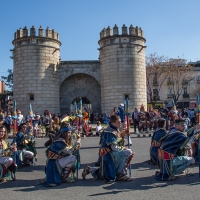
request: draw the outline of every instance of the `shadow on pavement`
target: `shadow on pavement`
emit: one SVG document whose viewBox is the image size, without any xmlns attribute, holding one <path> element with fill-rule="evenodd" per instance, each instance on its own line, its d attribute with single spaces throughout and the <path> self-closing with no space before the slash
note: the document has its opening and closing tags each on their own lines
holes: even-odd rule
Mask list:
<svg viewBox="0 0 200 200">
<path fill-rule="evenodd" d="M 128 192 L 132 190 L 140 190 L 144 191 L 145 190 L 149 190 L 155 188 L 162 188 L 167 187 L 173 185 L 185 185 L 190 186 L 195 185 L 199 185 L 200 183 L 199 179 L 198 174 L 193 174 L 193 176 L 188 176 L 184 175 L 178 176 L 177 177 L 175 180 L 169 181 L 156 181 L 154 178 L 154 176 L 150 177 L 135 178 L 132 182 L 116 182 L 113 184 L 106 186 L 103 187 L 104 189 L 109 190 L 108 192 L 93 194 L 89 196 L 97 196 L 111 194 L 115 194 L 123 192 Z"/>
<path fill-rule="evenodd" d="M 36 165 L 38 164 L 31 166 L 22 165 L 18 170 L 17 168 L 17 172 L 27 172 L 40 171 L 44 171 L 45 167 L 45 165 Z M 16 174 L 17 176 L 17 173 Z"/>
<path fill-rule="evenodd" d="M 48 147 L 43 146 L 37 147 L 36 145 L 36 149 L 46 149 Z"/>
<path fill-rule="evenodd" d="M 25 187 L 27 188 L 19 189 L 15 189 L 14 191 L 30 192 L 32 191 L 41 190 L 58 189 L 64 189 L 70 187 L 80 187 L 78 186 L 87 187 L 94 187 L 102 185 L 104 185 L 104 183 L 102 181 L 91 179 L 84 180 L 80 179 L 74 183 L 62 183 L 62 184 L 55 187 L 45 187 L 39 186 L 39 183 L 43 180 L 36 179 L 38 180 L 18 180 L 19 183 L 17 185 L 19 187 Z M 5 186 L 1 188 L 8 188 L 12 187 L 13 184 L 12 183 L 8 185 L 8 181 Z M 16 181 L 11 181 L 14 182 L 16 183 Z M 16 185 L 14 186 L 16 187 Z"/>
<path fill-rule="evenodd" d="M 108 190 L 108 192 L 99 193 L 90 195 L 88 196 L 97 196 L 111 194 L 115 194 L 123 192 L 128 192 L 132 190 L 148 190 L 154 188 L 162 188 L 167 187 L 173 185 L 188 185 L 186 186 L 193 185 L 199 185 L 200 183 L 199 179 L 198 174 L 194 174 L 193 176 L 187 176 L 183 175 L 179 176 L 174 180 L 170 181 L 155 181 L 154 176 L 148 177 L 135 178 L 132 182 L 115 182 L 112 184 L 106 185 L 103 181 L 97 180 L 92 179 L 92 178 L 84 180 L 80 179 L 74 183 L 64 183 L 58 186 L 54 187 L 43 187 L 37 186 L 41 180 L 38 179 L 34 180 L 25 180 L 9 181 L 5 183 L 1 184 L 1 188 L 5 188 L 16 187 L 16 183 L 17 183 L 17 187 L 24 187 L 26 188 L 18 189 L 13 190 L 16 191 L 29 192 L 39 190 L 63 189 L 71 187 L 78 187 L 80 186 L 85 187 L 89 187 L 102 186 L 104 190 Z"/>
</svg>

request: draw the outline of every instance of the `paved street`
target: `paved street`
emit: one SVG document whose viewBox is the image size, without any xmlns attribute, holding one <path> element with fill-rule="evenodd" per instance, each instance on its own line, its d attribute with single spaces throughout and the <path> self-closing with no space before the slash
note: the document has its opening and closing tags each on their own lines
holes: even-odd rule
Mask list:
<svg viewBox="0 0 200 200">
<path fill-rule="evenodd" d="M 10 181 L 0 184 L 0 199 L 36 199 L 49 199 L 114 199 L 165 199 L 163 198 L 172 199 L 199 199 L 200 194 L 199 187 L 200 179 L 198 176 L 198 167 L 196 166 L 189 170 L 195 175 L 191 176 L 180 175 L 176 180 L 167 182 L 161 182 L 154 180 L 153 174 L 154 175 L 156 167 L 148 165 L 146 161 L 149 157 L 148 152 L 149 150 L 150 138 L 136 138 L 133 134 L 132 137 L 133 145 L 132 150 L 136 153 L 132 163 L 132 175 L 136 179 L 131 182 L 117 182 L 111 185 L 105 184 L 101 181 L 96 181 L 89 175 L 85 181 L 81 179 L 82 168 L 87 164 L 95 163 L 94 162 L 97 158 L 99 137 L 93 137 L 82 139 L 82 147 L 80 151 L 82 164 L 81 169 L 79 172 L 79 180 L 74 183 L 65 183 L 57 187 L 51 188 L 39 187 L 33 186 L 36 184 L 44 177 L 44 167 L 46 159 L 44 153 L 45 149 L 43 145 L 47 138 L 37 139 L 38 153 L 38 161 L 36 166 L 24 167 L 18 170 L 17 175 L 17 181 Z"/>
</svg>

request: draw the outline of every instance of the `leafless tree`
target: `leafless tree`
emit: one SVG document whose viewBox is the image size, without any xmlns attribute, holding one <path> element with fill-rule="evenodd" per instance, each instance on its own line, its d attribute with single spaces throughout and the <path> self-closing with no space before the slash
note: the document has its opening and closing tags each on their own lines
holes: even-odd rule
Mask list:
<svg viewBox="0 0 200 200">
<path fill-rule="evenodd" d="M 188 95 L 188 93 L 183 94 L 183 93 L 184 88 L 187 88 L 188 84 L 194 79 L 193 66 L 190 65 L 186 63 L 186 60 L 179 58 L 175 59 L 168 59 L 163 65 L 168 76 L 167 83 L 171 88 L 171 93 L 170 91 L 171 98 L 174 100 L 175 106 L 178 101 L 180 97 L 182 94 L 185 95 Z"/>
<path fill-rule="evenodd" d="M 146 57 L 146 73 L 147 91 L 147 96 L 149 101 L 152 105 L 154 107 L 156 103 L 159 99 L 159 93 L 161 89 L 163 84 L 167 78 L 168 77 L 167 70 L 163 65 L 167 60 L 164 56 L 159 56 L 155 53 L 153 54 L 151 54 Z"/>
</svg>

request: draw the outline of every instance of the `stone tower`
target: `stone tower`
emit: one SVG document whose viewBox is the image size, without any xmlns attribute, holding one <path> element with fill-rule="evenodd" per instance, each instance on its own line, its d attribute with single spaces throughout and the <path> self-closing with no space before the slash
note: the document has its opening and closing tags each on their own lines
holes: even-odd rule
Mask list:
<svg viewBox="0 0 200 200">
<path fill-rule="evenodd" d="M 29 108 L 29 103 L 31 103 L 33 108 L 33 112 L 38 112 L 42 115 L 45 109 L 49 109 L 52 113 L 56 113 L 60 112 L 59 80 L 58 66 L 60 59 L 60 48 L 61 42 L 59 41 L 59 37 L 58 33 L 54 30 L 47 28 L 44 35 L 44 30 L 41 26 L 38 30 L 38 35 L 36 35 L 36 30 L 34 26 L 30 29 L 30 35 L 28 32 L 28 28 L 24 26 L 24 29 L 20 29 L 15 32 L 14 37 L 13 43 L 14 47 L 13 52 L 14 62 L 13 75 L 14 73 L 13 83 L 13 96 L 17 103 L 17 106 L 25 116 L 28 112 Z"/>
<path fill-rule="evenodd" d="M 145 49 L 146 47 L 144 45 L 146 41 L 144 37 L 143 32 L 141 28 L 130 26 L 128 31 L 127 27 L 123 24 L 122 30 L 122 34 L 120 34 L 117 26 L 115 25 L 112 30 L 108 25 L 107 29 L 104 28 L 100 33 L 99 47 L 100 55 L 100 61 L 101 83 L 101 111 L 104 112 L 110 113 L 114 106 L 118 106 L 120 103 L 124 103 L 125 98 L 128 97 L 129 99 L 129 107 L 131 111 L 134 110 L 135 107 L 140 108 L 143 103 L 146 110 L 147 106 L 146 81 Z"/>
</svg>

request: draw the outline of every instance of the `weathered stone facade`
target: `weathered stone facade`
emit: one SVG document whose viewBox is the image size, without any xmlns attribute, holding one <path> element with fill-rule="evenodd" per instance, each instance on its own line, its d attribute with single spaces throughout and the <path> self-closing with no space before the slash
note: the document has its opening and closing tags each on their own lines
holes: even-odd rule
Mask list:
<svg viewBox="0 0 200 200">
<path fill-rule="evenodd" d="M 101 30 L 99 44 L 100 60 L 92 61 L 61 61 L 60 56 L 60 47 L 61 43 L 57 32 L 48 28 L 46 30 L 46 34 L 44 37 L 44 30 L 41 26 L 38 30 L 38 36 L 36 36 L 36 31 L 33 26 L 30 30 L 30 36 L 27 28 L 17 30 L 15 34 L 13 42 L 14 48 L 14 85 L 13 90 L 14 94 L 14 98 L 17 102 L 17 107 L 27 114 L 29 103 L 32 103 L 33 110 L 42 114 L 45 109 L 49 109 L 53 113 L 70 111 L 70 106 L 74 99 L 81 97 L 87 98 L 92 105 L 92 110 L 99 113 L 104 112 L 110 113 L 111 109 L 119 104 L 124 102 L 125 95 L 129 97 L 131 111 L 135 107 L 140 107 L 142 103 L 146 107 L 147 103 L 146 90 L 145 51 L 143 32 L 140 28 L 130 26 L 129 33 L 125 24 L 122 28 L 122 34 L 120 35 L 116 24 L 113 30 L 109 28 Z M 34 96 L 34 100 L 31 100 L 31 95 Z"/>
<path fill-rule="evenodd" d="M 101 95 L 100 76 L 100 67 L 99 61 L 61 61 L 60 66 L 59 64 L 60 74 L 60 92 L 61 112 L 65 112 L 70 110 L 70 105 L 75 98 L 80 97 L 84 97 L 88 99 L 91 103 L 93 112 L 101 113 L 101 100 L 100 93 Z"/>
<path fill-rule="evenodd" d="M 132 111 L 135 107 L 139 108 L 143 104 L 146 109 L 147 104 L 146 81 L 145 46 L 144 47 L 145 40 L 143 36 L 143 31 L 137 27 L 135 28 L 131 25 L 129 28 L 129 34 L 127 28 L 124 24 L 122 28 L 122 34 L 120 35 L 116 24 L 113 30 L 109 27 L 101 31 L 99 43 L 100 47 L 100 54 L 101 88 L 101 108 L 103 112 L 108 112 L 111 110 L 111 106 L 117 105 L 121 102 L 124 102 L 125 97 L 130 97 L 129 106 Z"/>
<path fill-rule="evenodd" d="M 40 33 L 36 37 L 36 30 L 33 26 L 30 30 L 30 37 L 28 34 L 28 30 L 25 26 L 24 30 L 20 28 L 15 34 L 15 37 L 13 41 L 14 49 L 13 53 L 14 61 L 13 96 L 17 103 L 17 108 L 21 110 L 25 115 L 29 109 L 29 103 L 32 103 L 33 109 L 36 113 L 36 110 L 42 114 L 45 109 L 50 109 L 52 113 L 56 113 L 60 111 L 59 84 L 59 78 L 58 67 L 60 56 L 60 43 L 58 35 L 54 30 L 46 29 L 46 36 L 44 36 L 44 30 L 41 26 L 38 31 Z M 34 98 L 34 100 L 30 100 L 30 98 Z"/>
</svg>

